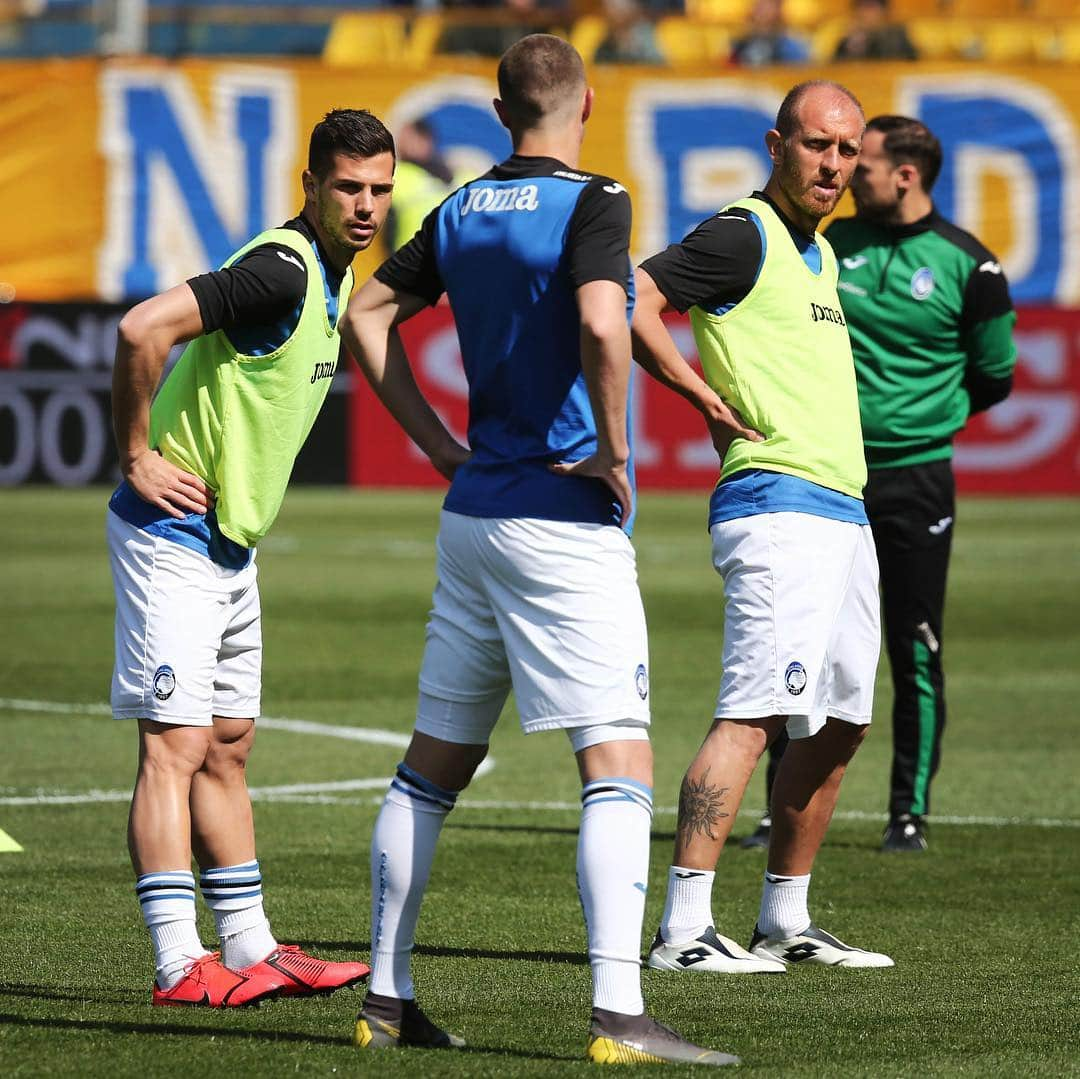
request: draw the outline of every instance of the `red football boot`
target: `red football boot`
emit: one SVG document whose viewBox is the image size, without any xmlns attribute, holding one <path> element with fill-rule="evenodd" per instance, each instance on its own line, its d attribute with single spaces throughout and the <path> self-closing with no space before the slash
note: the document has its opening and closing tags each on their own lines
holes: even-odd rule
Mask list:
<svg viewBox="0 0 1080 1079">
<path fill-rule="evenodd" d="M 284 984 L 279 994 L 284 997 L 329 994 L 338 989 L 355 985 L 367 978 L 371 970 L 367 964 L 355 962 L 328 962 L 306 954 L 296 945 L 280 945 L 262 961 L 240 971 L 241 975 L 252 977 L 265 977 L 278 979 Z"/>
<path fill-rule="evenodd" d="M 272 969 L 239 973 L 224 967 L 219 960 L 220 953 L 213 952 L 196 959 L 186 969 L 184 977 L 170 989 L 161 990 L 155 982 L 151 1002 L 155 1006 L 182 1006 L 235 1007 L 255 1004 L 263 1000 L 284 993 L 287 979 Z"/>
</svg>

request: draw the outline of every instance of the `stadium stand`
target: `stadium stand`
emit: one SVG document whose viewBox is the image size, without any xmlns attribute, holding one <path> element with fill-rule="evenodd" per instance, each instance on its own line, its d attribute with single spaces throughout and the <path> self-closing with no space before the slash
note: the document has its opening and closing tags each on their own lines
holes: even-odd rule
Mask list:
<svg viewBox="0 0 1080 1079">
<path fill-rule="evenodd" d="M 602 15 L 590 13 L 582 16 L 575 20 L 571 28 L 569 39 L 587 64 L 591 62 L 598 48 L 608 34 L 608 24 Z"/>
<path fill-rule="evenodd" d="M 420 69 L 437 52 L 461 52 L 461 41 L 481 40 L 475 31 L 486 28 L 493 40 L 538 27 L 569 38 L 589 60 L 610 32 L 601 0 L 574 0 L 570 7 L 539 7 L 524 16 L 497 6 L 484 7 L 379 5 L 370 0 L 147 0 L 146 53 L 168 57 L 228 55 L 321 55 L 329 65 L 352 67 L 390 63 Z M 905 25 L 922 59 L 1002 63 L 1077 63 L 1080 59 L 1080 0 L 891 0 L 891 17 Z M 0 58 L 108 54 L 114 50 L 102 20 L 110 5 L 102 0 L 0 0 Z M 745 27 L 751 0 L 656 0 L 642 6 L 655 23 L 656 42 L 670 67 L 717 67 L 726 65 L 732 39 Z M 785 0 L 785 24 L 809 37 L 814 61 L 828 61 L 850 21 L 850 0 Z"/>
<path fill-rule="evenodd" d="M 402 64 L 415 69 L 422 68 L 435 52 L 443 27 L 443 20 L 438 12 L 421 12 L 414 17 L 404 17 L 400 14 L 383 11 L 351 12 L 337 17 L 332 23 L 322 55 L 325 62 L 332 66 L 353 67 L 385 63 Z"/>
<path fill-rule="evenodd" d="M 978 59 L 998 63 L 1028 63 L 1055 59 L 1059 36 L 1055 28 L 1030 19 L 1003 19 L 993 19 L 974 30 L 973 37 L 978 49 Z"/>
<path fill-rule="evenodd" d="M 909 19 L 906 24 L 909 35 L 921 58 L 931 60 L 941 60 L 974 57 L 974 35 L 970 21 L 953 19 L 943 15 L 934 15 Z"/>
<path fill-rule="evenodd" d="M 660 18 L 656 27 L 656 35 L 659 46 L 669 65 L 674 66 L 711 66 L 725 63 L 730 52 L 730 30 L 725 24 L 711 22 L 703 22 L 675 16 Z"/>
</svg>

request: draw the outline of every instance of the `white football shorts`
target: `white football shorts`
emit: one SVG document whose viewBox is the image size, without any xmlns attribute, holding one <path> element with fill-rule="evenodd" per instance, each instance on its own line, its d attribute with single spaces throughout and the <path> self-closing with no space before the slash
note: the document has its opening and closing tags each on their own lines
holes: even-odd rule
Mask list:
<svg viewBox="0 0 1080 1079">
<path fill-rule="evenodd" d="M 442 511 L 437 549 L 437 580 L 421 671 L 417 730 L 446 741 L 486 743 L 512 687 L 525 733 L 619 723 L 646 729 L 649 723 L 647 631 L 637 580 L 635 553 L 627 536 L 616 527 L 544 520 L 478 518 Z M 439 700 L 456 704 L 439 710 Z M 468 723 L 468 730 L 448 729 Z"/>
<path fill-rule="evenodd" d="M 233 571 L 178 543 L 149 534 L 108 511 L 107 538 L 116 599 L 115 662 L 111 692 L 112 711 L 116 718 L 143 718 L 169 724 L 211 726 L 214 716 L 247 719 L 259 715 L 261 688 L 261 615 L 254 557 L 246 568 Z"/>
<path fill-rule="evenodd" d="M 870 723 L 880 642 L 877 558 L 870 527 L 797 512 L 779 512 L 748 516 L 712 526 L 713 564 L 725 582 L 725 619 L 722 676 L 715 718 L 751 719 L 788 715 L 787 730 L 792 738 L 812 737 L 830 717 L 861 725 Z"/>
</svg>

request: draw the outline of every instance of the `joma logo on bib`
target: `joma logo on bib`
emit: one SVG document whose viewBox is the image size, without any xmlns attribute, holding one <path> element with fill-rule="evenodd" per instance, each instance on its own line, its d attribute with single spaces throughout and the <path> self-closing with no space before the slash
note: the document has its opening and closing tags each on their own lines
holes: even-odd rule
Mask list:
<svg viewBox="0 0 1080 1079">
<path fill-rule="evenodd" d="M 471 212 L 503 212 L 517 210 L 535 211 L 538 207 L 538 189 L 536 185 L 527 185 L 520 187 L 515 186 L 495 188 L 489 187 L 470 187 L 460 211 L 462 218 Z"/>
<path fill-rule="evenodd" d="M 846 325 L 842 311 L 811 302 L 810 309 L 812 322 L 829 322 L 842 326 Z"/>
</svg>

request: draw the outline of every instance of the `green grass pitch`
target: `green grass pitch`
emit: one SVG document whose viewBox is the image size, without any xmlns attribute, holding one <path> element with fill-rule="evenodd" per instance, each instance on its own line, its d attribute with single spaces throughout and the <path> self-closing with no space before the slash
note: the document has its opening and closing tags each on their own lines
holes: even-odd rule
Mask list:
<svg viewBox="0 0 1080 1079">
<path fill-rule="evenodd" d="M 574 884 L 578 786 L 568 743 L 560 733 L 523 738 L 510 711 L 491 744 L 495 767 L 477 781 L 447 823 L 418 933 L 417 995 L 430 1013 L 470 1042 L 467 1052 L 361 1055 L 348 1044 L 359 993 L 227 1013 L 149 1008 L 151 963 L 125 850 L 126 795 L 136 767 L 134 728 L 105 716 L 112 651 L 112 598 L 103 540 L 104 492 L 4 491 L 0 521 L 0 826 L 26 849 L 0 855 L 0 1074 L 7 1076 L 562 1076 L 581 1075 L 589 995 L 584 935 Z M 945 635 L 951 711 L 929 850 L 923 857 L 879 854 L 889 751 L 887 666 L 879 672 L 875 730 L 851 769 L 811 886 L 811 908 L 824 928 L 897 958 L 888 971 L 794 971 L 784 978 L 643 975 L 652 1012 L 700 1041 L 743 1056 L 744 1071 L 773 1076 L 1060 1076 L 1080 1073 L 1080 500 L 966 500 L 960 504 Z M 408 733 L 433 574 L 437 495 L 295 490 L 259 556 L 265 632 L 264 709 L 269 718 Z M 305 787 L 258 801 L 256 815 L 268 910 L 277 934 L 329 958 L 368 955 L 368 845 L 378 799 L 401 748 L 266 724 L 249 769 L 253 788 Z M 644 494 L 635 542 L 650 625 L 657 811 L 645 935 L 650 939 L 661 912 L 680 775 L 705 731 L 720 671 L 721 587 L 709 564 L 704 497 Z M 720 862 L 714 909 L 721 932 L 748 939 L 757 909 L 763 857 L 730 845 Z M 763 781 L 756 775 L 734 834 L 746 835 L 760 809 Z"/>
</svg>

